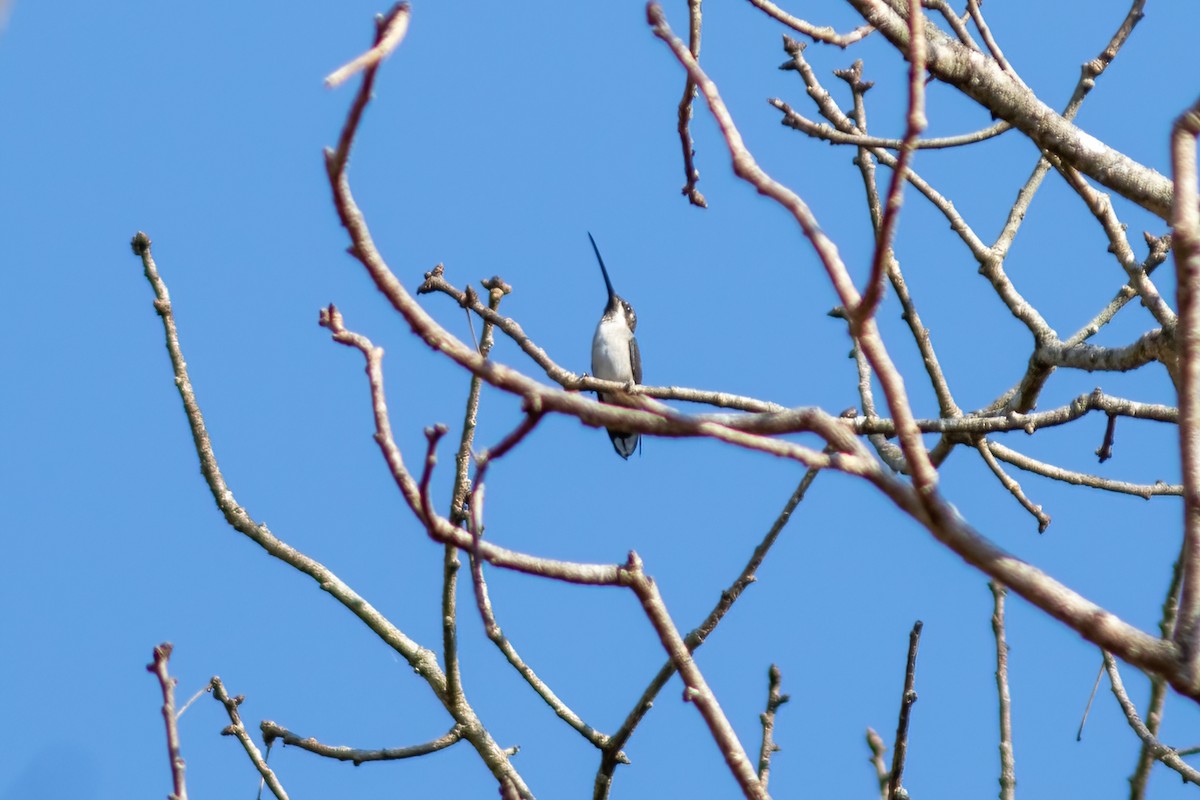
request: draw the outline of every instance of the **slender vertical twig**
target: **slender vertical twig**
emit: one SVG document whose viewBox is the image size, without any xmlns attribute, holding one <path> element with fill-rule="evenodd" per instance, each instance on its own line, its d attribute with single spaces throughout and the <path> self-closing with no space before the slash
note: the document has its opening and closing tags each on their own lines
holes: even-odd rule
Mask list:
<svg viewBox="0 0 1200 800">
<path fill-rule="evenodd" d="M 443 566 L 443 583 L 441 615 L 443 630 L 443 649 L 448 692 L 454 702 L 462 691 L 460 666 L 458 660 L 456 603 L 457 593 L 457 577 L 460 566 L 457 547 L 450 543 L 444 545 Z M 448 517 L 452 524 L 461 525 L 466 519 L 464 504 L 471 487 L 469 473 L 482 384 L 482 379 L 476 374 L 471 375 L 461 437 L 455 460 L 455 479 L 452 491 Z M 501 300 L 510 290 L 502 281 L 494 280 L 484 283 L 489 290 L 489 307 L 496 312 Z M 494 323 L 485 319 L 481 340 L 476 346 L 481 356 L 487 358 L 494 343 Z"/>
<path fill-rule="evenodd" d="M 777 665 L 772 665 L 769 670 L 769 684 L 768 699 L 765 711 L 760 717 L 763 730 L 762 743 L 760 749 L 758 774 L 764 793 L 768 788 L 772 755 L 782 749 L 774 742 L 774 726 L 776 713 L 779 707 L 790 700 L 790 696 L 780 692 L 781 675 Z"/>
<path fill-rule="evenodd" d="M 1178 560 L 1172 568 L 1172 576 L 1162 608 L 1160 630 L 1163 638 L 1168 640 L 1172 637 L 1176 621 L 1181 583 L 1181 569 Z M 1161 675 L 1150 674 L 1151 692 L 1144 721 L 1149 732 L 1157 737 L 1161 723 L 1167 691 L 1167 682 Z M 1135 770 L 1129 779 L 1130 787 L 1130 800 L 1143 800 L 1146 794 L 1149 778 L 1155 759 L 1148 744 L 1143 742 Z"/>
<path fill-rule="evenodd" d="M 163 697 L 162 714 L 165 721 L 167 746 L 173 781 L 173 792 L 168 796 L 169 800 L 187 800 L 186 777 L 186 765 L 182 755 L 175 706 L 174 691 L 177 681 L 169 675 L 168 668 L 173 646 L 170 642 L 155 646 L 153 653 L 153 662 L 145 668 L 158 678 Z"/>
<path fill-rule="evenodd" d="M 912 628 L 907 656 L 904 686 L 893 752 L 893 760 L 889 781 L 888 800 L 897 800 L 901 797 L 903 772 L 907 753 L 907 742 L 911 708 L 917 700 L 917 694 L 915 690 L 915 672 L 918 649 L 923 624 L 919 619 Z"/>
<path fill-rule="evenodd" d="M 996 679 L 999 710 L 1000 795 L 1000 800 L 1014 800 L 1016 783 L 1011 720 L 1011 703 L 1008 680 L 1008 648 L 1005 629 L 1005 598 L 1007 591 L 1004 586 L 992 580 L 988 585 L 993 595 L 994 605 L 991 621 L 996 644 L 997 666 L 995 675 Z"/>
<path fill-rule="evenodd" d="M 882 297 L 884 280 L 892 254 L 892 246 L 903 200 L 903 190 L 907 182 L 909 165 L 915 152 L 917 139 L 927 126 L 925 111 L 925 78 L 926 40 L 923 34 L 924 18 L 920 0 L 909 0 L 910 45 L 908 55 L 909 62 L 908 107 L 905 131 L 886 197 L 882 222 L 878 230 L 870 275 L 861 300 L 857 307 L 849 310 L 852 330 L 856 331 L 860 323 L 873 315 Z"/>
<path fill-rule="evenodd" d="M 1105 671 L 1103 660 L 1097 673 L 1094 684 L 1085 707 L 1077 733 L 1076 741 L 1082 741 L 1082 734 L 1092 706 L 1098 691 L 1101 680 L 1103 678 Z"/>
<path fill-rule="evenodd" d="M 696 92 L 696 83 L 689 74 L 685 80 L 685 86 L 678 108 L 678 131 L 681 142 L 686 181 L 681 193 L 688 197 L 690 203 L 701 208 L 707 208 L 706 199 L 696 186 L 699 180 L 699 173 L 695 166 L 694 141 L 690 131 L 690 122 L 693 117 L 693 103 Z M 698 60 L 700 55 L 702 24 L 702 0 L 688 0 L 689 14 L 689 49 L 693 57 Z"/>
<path fill-rule="evenodd" d="M 884 757 L 886 751 L 886 747 L 881 736 L 873 728 L 867 727 L 866 738 L 871 753 L 870 762 L 874 768 L 881 800 L 888 800 L 888 790 L 890 779 L 890 773 Z"/>
</svg>

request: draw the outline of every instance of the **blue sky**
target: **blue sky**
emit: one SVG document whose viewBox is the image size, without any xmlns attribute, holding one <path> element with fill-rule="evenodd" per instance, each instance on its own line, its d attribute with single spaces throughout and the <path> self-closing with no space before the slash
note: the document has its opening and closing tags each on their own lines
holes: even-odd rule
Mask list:
<svg viewBox="0 0 1200 800">
<path fill-rule="evenodd" d="M 405 664 L 309 580 L 270 558 L 226 527 L 202 481 L 131 235 L 146 230 L 172 296 L 186 355 L 224 473 L 241 503 L 280 537 L 329 566 L 420 643 L 438 647 L 441 549 L 428 541 L 392 487 L 374 444 L 361 359 L 316 326 L 318 308 L 335 301 L 351 327 L 382 345 L 397 441 L 415 461 L 428 424 L 460 425 L 468 378 L 413 337 L 350 257 L 330 201 L 320 149 L 334 142 L 353 89 L 324 90 L 322 77 L 368 46 L 376 4 L 54 4 L 17 1 L 0 39 L 1 291 L 9 316 L 0 434 L 6 576 L 0 583 L 1 799 L 156 797 L 170 791 L 156 682 L 143 669 L 157 643 L 170 640 L 184 698 L 220 674 L 252 724 L 266 718 L 328 742 L 370 747 L 411 745 L 443 734 L 451 721 Z M 642 3 L 558 4 L 418 3 L 407 40 L 382 70 L 349 170 L 378 246 L 410 289 L 439 261 L 459 288 L 498 273 L 515 288 L 502 307 L 562 365 L 583 372 L 605 293 L 585 233 L 596 235 L 617 290 L 637 308 L 646 383 L 726 390 L 835 412 L 857 403 L 849 340 L 818 262 L 788 216 L 732 177 L 722 140 L 701 106 L 693 129 L 707 211 L 684 201 L 675 114 L 684 73 L 646 27 Z M 774 796 L 876 797 L 863 732 L 871 725 L 892 741 L 910 625 L 925 621 L 905 785 L 922 799 L 991 796 L 997 788 L 994 657 L 987 583 L 864 484 L 842 475 L 821 475 L 752 586 L 697 658 L 746 746 L 756 753 L 769 664 L 779 664 L 791 701 L 778 714 Z M 643 455 L 622 463 L 602 432 L 552 417 L 488 475 L 487 535 L 510 548 L 558 558 L 617 563 L 636 548 L 684 631 L 697 624 L 737 573 L 802 476 L 798 466 L 700 441 L 645 440 Z M 944 493 L 986 535 L 1133 623 L 1153 631 L 1180 536 L 1178 502 L 1101 495 L 1017 473 L 1027 492 L 1055 518 L 1044 536 L 973 454 L 957 452 L 942 469 Z M 1122 796 L 1138 747 L 1110 694 L 1101 690 L 1082 744 L 1073 739 L 1100 655 L 1073 633 L 1012 597 L 1008 610 L 1017 776 L 1022 797 Z M 852 155 L 783 128 L 765 98 L 778 96 L 810 115 L 798 77 L 782 71 L 781 28 L 744 2 L 707 5 L 702 56 L 762 166 L 805 197 L 861 282 L 870 262 L 871 236 Z M 528 661 L 589 724 L 613 731 L 665 657 L 633 598 L 620 590 L 580 589 L 491 570 L 489 582 L 500 623 Z M 960 406 L 983 406 L 1020 376 L 1030 339 L 992 294 L 942 218 L 910 191 L 896 248 Z M 1155 3 L 1078 118 L 1097 137 L 1165 173 L 1169 121 L 1196 98 L 1193 6 Z M 505 666 L 463 593 L 463 679 L 473 704 L 540 797 L 587 797 L 599 757 Z M 1009 275 L 1064 335 L 1091 317 L 1125 280 L 1093 220 L 1059 178 L 1048 177 L 1008 262 Z M 1084 62 L 1102 49 L 1127 8 L 991 4 L 984 9 L 1010 61 L 1051 106 L 1064 106 Z M 617 771 L 614 797 L 733 796 L 737 789 L 677 680 L 668 686 L 626 750 L 635 764 Z M 463 744 L 425 759 L 355 768 L 288 749 L 270 759 L 294 797 L 490 796 L 494 786 L 474 752 Z M 986 238 L 994 236 L 1037 151 L 1009 135 L 970 150 L 919 154 L 915 164 Z M 1137 482 L 1179 480 L 1173 428 L 1121 422 L 1113 461 L 1094 463 L 1105 420 L 1097 415 L 1069 427 L 1001 441 L 1064 466 Z M 180 720 L 192 796 L 252 796 L 258 781 L 215 702 L 204 697 Z M 865 58 L 875 132 L 902 130 L 902 62 L 877 36 L 846 52 L 812 45 L 807 53 L 832 91 L 831 70 Z M 1099 385 L 1117 396 L 1174 404 L 1167 377 L 1152 367 L 1129 375 L 1056 374 L 1042 399 L 1046 409 Z M 974 131 L 991 121 L 945 86 L 930 87 L 928 136 Z M 496 443 L 520 417 L 518 401 L 487 390 L 482 403 L 479 443 Z M 1179 747 L 1200 742 L 1200 716 L 1191 702 L 1169 698 L 1162 738 Z M 919 362 L 890 297 L 879 312 L 890 353 L 911 376 Z M 1126 343 L 1152 324 L 1133 303 L 1097 342 Z M 421 300 L 452 332 L 469 339 L 463 313 L 443 296 Z M 844 30 L 855 23 L 847 8 L 831 3 L 792 10 Z M 1121 205 L 1140 257 L 1140 230 L 1164 233 L 1163 223 Z M 1152 797 L 1192 794 L 1163 769 L 1152 778 Z M 909 380 L 919 414 L 937 413 L 929 387 Z M 449 444 L 434 480 L 434 498 L 449 497 Z M 526 370 L 533 365 L 503 339 L 493 357 Z M 1128 668 L 1124 679 L 1140 705 L 1148 685 Z M 674 29 L 686 31 L 685 3 L 666 8 Z"/>
</svg>

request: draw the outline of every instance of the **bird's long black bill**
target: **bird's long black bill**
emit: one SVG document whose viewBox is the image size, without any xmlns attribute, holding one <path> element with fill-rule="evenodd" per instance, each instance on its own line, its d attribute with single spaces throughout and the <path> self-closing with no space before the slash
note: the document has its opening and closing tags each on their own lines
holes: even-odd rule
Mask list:
<svg viewBox="0 0 1200 800">
<path fill-rule="evenodd" d="M 615 294 L 611 281 L 607 272 L 606 267 L 594 238 L 590 232 L 588 232 L 589 239 L 593 248 L 602 272 L 608 293 L 609 297 L 613 297 Z"/>
</svg>

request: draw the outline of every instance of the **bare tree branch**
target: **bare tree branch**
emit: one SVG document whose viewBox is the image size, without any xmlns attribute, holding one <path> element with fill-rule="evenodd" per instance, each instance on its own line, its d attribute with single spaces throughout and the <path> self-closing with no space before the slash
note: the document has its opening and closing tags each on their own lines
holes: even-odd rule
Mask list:
<svg viewBox="0 0 1200 800">
<path fill-rule="evenodd" d="M 769 671 L 769 689 L 766 709 L 760 717 L 763 729 L 762 742 L 760 749 L 758 772 L 759 779 L 765 792 L 769 784 L 770 765 L 773 754 L 781 749 L 774 741 L 774 725 L 776 713 L 779 707 L 790 700 L 790 695 L 780 693 L 781 674 L 777 666 L 772 665 Z"/>
<path fill-rule="evenodd" d="M 561 719 L 599 749 L 607 750 L 612 738 L 589 725 L 554 692 L 521 657 L 512 641 L 505 635 L 497 621 L 483 573 L 483 561 L 473 550 L 470 554 L 470 568 L 477 608 L 483 621 L 485 633 L 519 674 L 554 712 Z M 529 413 L 518 427 L 495 447 L 485 451 L 479 456 L 475 487 L 471 494 L 469 524 L 471 532 L 477 543 L 483 539 L 483 511 L 486 473 L 489 465 L 509 451 L 533 429 L 541 418 L 541 414 Z M 624 753 L 618 752 L 616 758 L 623 763 L 629 763 Z"/>
<path fill-rule="evenodd" d="M 407 32 L 411 10 L 409 3 L 401 2 L 396 5 L 390 13 L 385 25 L 380 26 L 386 30 L 386 35 L 380 37 L 372 48 L 326 77 L 325 84 L 327 88 L 335 88 L 356 74 L 367 69 L 376 68 L 382 60 L 392 53 L 399 45 Z"/>
<path fill-rule="evenodd" d="M 239 707 L 244 701 L 244 696 L 230 697 L 219 677 L 214 676 L 211 682 L 214 699 L 221 703 L 232 722 L 222 731 L 222 735 L 234 736 L 242 745 L 254 766 L 267 786 L 278 800 L 288 800 L 288 795 L 275 774 L 268 765 L 260 752 L 253 742 L 240 718 Z"/>
<path fill-rule="evenodd" d="M 1184 541 L 1180 559 L 1182 566 L 1182 593 L 1174 640 L 1181 647 L 1185 684 L 1194 692 L 1200 692 L 1200 210 L 1198 200 L 1197 138 L 1200 134 L 1200 104 L 1200 99 L 1178 118 L 1173 128 L 1171 146 L 1175 199 L 1172 216 L 1172 235 L 1176 266 L 1179 323 L 1176 334 L 1178 361 L 1176 384 L 1180 411 L 1180 446 L 1184 492 Z"/>
<path fill-rule="evenodd" d="M 870 274 L 862 298 L 857 306 L 849 310 L 852 328 L 856 328 L 874 314 L 882 297 L 884 277 L 893 258 L 892 245 L 897 227 L 909 165 L 913 157 L 916 141 L 928 124 L 925 114 L 925 42 L 918 32 L 924 21 L 920 0 L 909 0 L 909 15 L 911 28 L 909 60 L 908 107 L 905 130 L 885 201 L 882 220 L 876 230 L 876 242 Z"/>
<path fill-rule="evenodd" d="M 1109 676 L 1113 693 L 1125 714 L 1128 723 L 1156 759 L 1177 772 L 1184 781 L 1200 785 L 1200 772 L 1184 762 L 1172 749 L 1160 743 L 1140 719 L 1134 706 L 1128 697 L 1120 677 L 1115 659 L 1107 652 L 1103 652 L 1104 664 Z"/>
<path fill-rule="evenodd" d="M 1162 608 L 1160 626 L 1161 637 L 1169 641 L 1173 635 L 1178 607 L 1182 576 L 1181 564 L 1177 561 L 1173 567 L 1171 579 Z M 1148 732 L 1157 738 L 1162 719 L 1166 696 L 1167 682 L 1159 675 L 1150 675 L 1151 693 L 1145 716 L 1145 721 Z M 1130 800 L 1144 800 L 1146 793 L 1151 769 L 1156 760 L 1149 744 L 1143 741 L 1134 773 L 1129 779 L 1130 787 Z M 1179 755 L 1185 755 L 1184 751 L 1180 750 Z"/>
<path fill-rule="evenodd" d="M 344 746 L 324 744 L 312 737 L 305 737 L 295 733 L 272 721 L 267 720 L 260 724 L 264 741 L 269 748 L 278 738 L 285 745 L 295 746 L 319 756 L 336 760 L 352 762 L 356 767 L 365 762 L 399 760 L 427 755 L 449 747 L 462 739 L 464 730 L 463 726 L 457 723 L 443 736 L 421 744 L 394 748 L 372 749 L 363 749 Z"/>
<path fill-rule="evenodd" d="M 787 107 L 786 111 L 785 124 L 810 136 L 836 144 L 855 146 L 861 148 L 876 148 L 888 150 L 898 150 L 904 145 L 904 139 L 897 139 L 845 132 L 829 124 L 816 122 Z M 973 144 L 993 138 L 1011 130 L 1011 125 L 1005 122 L 998 122 L 977 131 L 952 136 L 920 139 L 911 144 L 914 150 L 931 150 L 955 148 Z M 780 101 L 776 107 L 783 111 L 786 105 Z"/>
<path fill-rule="evenodd" d="M 874 767 L 880 793 L 882 800 L 889 800 L 889 794 L 890 772 L 884 759 L 886 747 L 880 735 L 873 729 L 868 726 L 866 737 L 871 753 L 870 761 Z"/>
<path fill-rule="evenodd" d="M 682 191 L 691 204 L 706 209 L 707 203 L 703 195 L 696 187 L 699 177 L 699 173 L 694 164 L 694 142 L 688 126 L 693 115 L 692 107 L 696 89 L 694 82 L 689 75 L 685 80 L 685 86 L 678 108 L 678 131 L 681 143 L 686 181 Z M 688 0 L 690 22 L 689 37 L 689 49 L 693 57 L 699 59 L 701 43 L 702 13 L 702 0 Z"/>
<path fill-rule="evenodd" d="M 695 705 L 706 723 L 721 753 L 745 796 L 750 800 L 762 800 L 768 797 L 765 786 L 753 769 L 745 750 L 692 657 L 689 649 L 673 623 L 655 583 L 644 571 L 641 560 L 636 553 L 630 552 L 627 564 L 622 567 L 622 583 L 633 590 L 685 685 L 684 699 Z"/>
<path fill-rule="evenodd" d="M 1011 703 L 1008 680 L 1008 648 L 1005 631 L 1005 599 L 1006 589 L 992 580 L 988 585 L 994 599 L 992 626 L 996 644 L 997 662 L 996 677 L 999 713 L 1000 795 L 1000 800 L 1014 800 L 1016 783 L 1011 720 Z"/>
<path fill-rule="evenodd" d="M 792 514 L 803 499 L 819 471 L 811 468 L 801 480 L 738 576 L 729 587 L 721 592 L 720 599 L 702 623 L 684 638 L 689 652 L 693 652 L 703 644 L 743 593 L 756 579 L 756 573 L 790 520 Z M 594 782 L 594 800 L 603 800 L 608 797 L 616 764 L 623 763 L 621 750 L 652 706 L 657 695 L 676 671 L 675 661 L 669 657 L 631 710 L 619 729 L 612 735 Z"/>
<path fill-rule="evenodd" d="M 998 463 L 990 448 L 986 439 L 980 439 L 976 444 L 976 448 L 989 468 L 1001 483 L 1038 522 L 1038 533 L 1044 533 L 1051 521 L 1051 517 L 1043 511 L 1042 506 L 1035 504 L 1026 496 L 1019 483 L 1010 477 Z"/>
<path fill-rule="evenodd" d="M 889 800 L 899 800 L 903 797 L 907 797 L 907 793 L 902 787 L 903 772 L 907 753 L 907 739 L 911 708 L 918 698 L 915 689 L 915 675 L 916 661 L 923 624 L 919 619 L 913 626 L 910 636 L 901 706 L 898 718 L 896 738 L 893 750 L 893 760 L 889 780 Z"/>
<path fill-rule="evenodd" d="M 1119 493 L 1136 495 L 1147 499 L 1154 496 L 1174 496 L 1182 494 L 1183 487 L 1159 481 L 1154 484 L 1136 484 L 1103 478 L 1098 476 L 1064 469 L 1039 461 L 993 441 L 988 441 L 986 445 L 990 452 L 998 458 L 1021 469 L 1071 484 Z"/>
<path fill-rule="evenodd" d="M 789 14 L 781 9 L 769 0 L 749 0 L 750 3 L 778 21 L 816 41 L 837 46 L 844 48 L 868 36 L 874 29 L 869 25 L 861 26 L 845 34 L 838 34 L 832 27 L 824 26 L 817 26 Z"/>
<path fill-rule="evenodd" d="M 173 782 L 173 792 L 168 796 L 168 800 L 187 800 L 186 775 L 186 765 L 181 753 L 181 743 L 177 723 L 177 715 L 175 710 L 174 689 L 178 681 L 170 677 L 168 669 L 173 647 L 171 643 L 163 643 L 153 649 L 153 662 L 145 668 L 158 678 L 163 697 L 162 714 L 165 722 L 167 747 Z"/>
</svg>

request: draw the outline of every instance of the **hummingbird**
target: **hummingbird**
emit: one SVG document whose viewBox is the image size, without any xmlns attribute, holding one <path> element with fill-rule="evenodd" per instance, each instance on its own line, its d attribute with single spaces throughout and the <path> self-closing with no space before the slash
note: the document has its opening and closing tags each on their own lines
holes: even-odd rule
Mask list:
<svg viewBox="0 0 1200 800">
<path fill-rule="evenodd" d="M 635 336 L 637 321 L 636 313 L 630 304 L 615 293 L 604 263 L 594 239 L 589 231 L 588 234 L 606 285 L 608 301 L 593 338 L 592 347 L 592 373 L 596 378 L 624 383 L 640 384 L 642 379 L 642 368 L 639 349 Z M 617 453 L 625 460 L 640 447 L 640 435 L 609 428 L 607 432 Z M 612 394 L 596 393 L 600 402 L 609 402 L 616 399 Z"/>
</svg>

